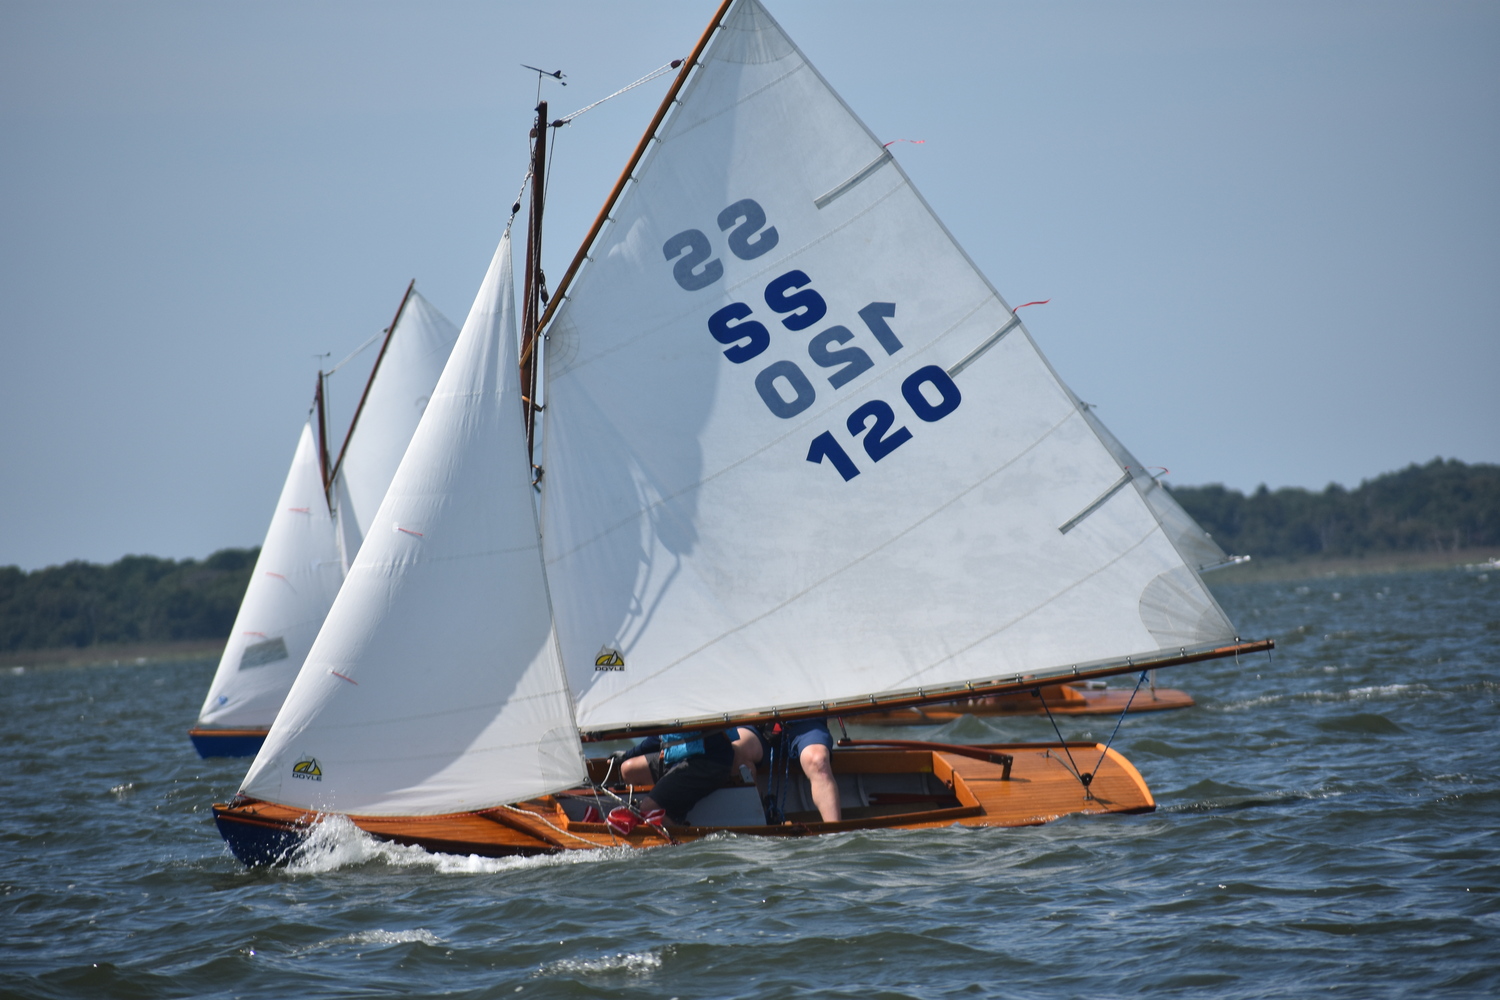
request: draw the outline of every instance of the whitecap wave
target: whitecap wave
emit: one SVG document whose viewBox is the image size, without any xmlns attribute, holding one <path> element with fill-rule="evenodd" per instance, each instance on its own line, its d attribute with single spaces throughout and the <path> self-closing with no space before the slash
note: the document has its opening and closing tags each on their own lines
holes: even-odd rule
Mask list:
<svg viewBox="0 0 1500 1000">
<path fill-rule="evenodd" d="M 285 869 L 292 874 L 320 874 L 378 861 L 396 867 L 419 867 L 431 869 L 441 874 L 489 874 L 513 870 L 595 863 L 631 856 L 634 852 L 625 847 L 572 851 L 554 855 L 497 858 L 434 853 L 417 846 L 397 844 L 377 839 L 361 829 L 344 815 L 331 815 L 321 819 L 295 851 Z"/>
<path fill-rule="evenodd" d="M 1433 693 L 1425 684 L 1392 684 L 1360 687 L 1342 691 L 1317 690 L 1294 693 L 1276 693 L 1210 706 L 1210 710 L 1225 712 L 1238 712 L 1286 702 L 1337 702 L 1370 700 L 1416 693 Z"/>
<path fill-rule="evenodd" d="M 426 929 L 419 928 L 405 931 L 391 931 L 379 929 L 355 933 L 324 943 L 328 944 L 364 944 L 387 945 L 410 943 L 420 943 L 434 946 L 441 943 L 442 939 Z"/>
<path fill-rule="evenodd" d="M 654 952 L 637 953 L 619 953 L 594 959 L 571 959 L 548 963 L 537 970 L 537 976 L 565 975 L 595 975 L 621 972 L 632 975 L 643 975 L 654 971 L 662 965 L 662 956 Z"/>
</svg>

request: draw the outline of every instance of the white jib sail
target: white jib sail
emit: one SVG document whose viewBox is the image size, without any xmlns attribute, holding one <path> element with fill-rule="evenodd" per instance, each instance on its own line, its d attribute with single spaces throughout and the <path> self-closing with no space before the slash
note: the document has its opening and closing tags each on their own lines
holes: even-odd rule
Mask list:
<svg viewBox="0 0 1500 1000">
<path fill-rule="evenodd" d="M 380 504 L 413 435 L 458 336 L 457 328 L 414 289 L 405 303 L 370 385 L 356 425 L 351 429 L 338 472 L 347 484 L 348 509 L 356 539 L 363 537 Z M 349 554 L 351 563 L 358 544 Z"/>
<path fill-rule="evenodd" d="M 521 419 L 509 236 L 502 240 L 446 368 L 333 608 L 241 791 L 257 798 L 310 809 L 374 815 L 414 815 L 473 810 L 532 797 L 577 784 L 585 774 L 572 707 L 553 636 Z"/>
<path fill-rule="evenodd" d="M 338 591 L 343 573 L 335 526 L 324 493 L 313 430 L 310 424 L 303 427 L 295 455 L 227 644 L 199 716 L 200 726 L 261 728 L 270 726 L 297 674 Z"/>
<path fill-rule="evenodd" d="M 543 539 L 558 631 L 583 730 L 687 720 L 1037 673 L 1232 639 L 1234 630 L 1110 452 L 1005 303 L 947 233 L 878 139 L 854 116 L 755 0 L 739 0 L 727 15 L 549 329 Z"/>
</svg>

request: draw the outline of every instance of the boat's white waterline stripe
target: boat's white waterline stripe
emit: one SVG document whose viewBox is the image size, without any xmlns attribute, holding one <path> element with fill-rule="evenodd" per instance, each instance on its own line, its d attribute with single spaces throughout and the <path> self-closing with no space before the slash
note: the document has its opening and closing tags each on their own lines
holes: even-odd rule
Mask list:
<svg viewBox="0 0 1500 1000">
<path fill-rule="evenodd" d="M 820 210 L 849 191 L 872 175 L 881 167 L 893 159 L 889 150 L 884 148 L 878 156 L 848 179 L 821 196 L 815 199 L 814 206 Z"/>
<path fill-rule="evenodd" d="M 1020 323 L 1019 317 L 1013 314 L 1006 324 L 993 334 L 961 360 L 947 370 L 947 374 L 951 377 L 955 377 L 991 348 Z"/>
<path fill-rule="evenodd" d="M 1131 473 L 1127 471 L 1110 487 L 1079 513 L 1059 527 L 1059 532 L 1066 534 L 1102 506 L 1128 483 L 1132 478 Z"/>
</svg>

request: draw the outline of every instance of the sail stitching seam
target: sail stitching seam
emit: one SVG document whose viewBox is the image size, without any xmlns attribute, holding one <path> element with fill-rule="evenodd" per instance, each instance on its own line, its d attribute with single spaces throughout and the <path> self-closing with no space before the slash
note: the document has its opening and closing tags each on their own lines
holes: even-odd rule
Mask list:
<svg viewBox="0 0 1500 1000">
<path fill-rule="evenodd" d="M 933 669 L 939 665 L 952 660 L 1005 631 L 1109 569 L 1144 544 L 1159 527 L 1153 523 L 1152 527 L 1137 541 L 1103 565 L 1062 590 L 971 643 L 909 675 L 902 680 L 911 680 Z"/>
<path fill-rule="evenodd" d="M 563 695 L 567 688 L 560 686 L 552 689 L 528 694 L 512 694 L 497 702 L 482 702 L 468 701 L 463 708 L 421 713 L 410 713 L 390 718 L 375 718 L 354 728 L 403 723 L 414 720 L 434 719 L 470 713 L 497 705 L 501 708 L 514 704 L 547 700 Z M 442 759 L 452 756 L 446 749 L 423 754 L 404 747 L 393 760 Z M 515 743 L 496 744 L 470 751 L 477 754 L 529 748 L 534 743 L 523 741 Z"/>
<path fill-rule="evenodd" d="M 686 653 L 651 674 L 641 678 L 635 685 L 597 703 L 601 707 L 650 679 L 661 675 L 723 640 L 774 614 L 901 539 L 964 498 L 1021 460 L 1078 413 L 1071 411 L 1018 454 L 974 483 L 947 502 L 932 510 L 900 532 L 811 584 L 774 607 Z"/>
<path fill-rule="evenodd" d="M 681 114 L 680 110 L 663 128 L 658 130 L 655 139 L 660 144 L 686 134 L 715 120 L 731 112 L 806 68 L 805 63 L 792 69 L 755 90 L 740 97 L 732 103 L 716 113 L 684 127 L 679 131 L 673 129 L 677 124 Z M 713 53 L 709 53 L 699 64 L 700 74 L 694 77 L 692 82 L 696 84 L 701 77 L 701 69 L 711 61 Z M 684 93 L 678 97 L 679 110 L 686 102 L 689 94 Z M 644 173 L 645 163 L 637 173 Z"/>
</svg>

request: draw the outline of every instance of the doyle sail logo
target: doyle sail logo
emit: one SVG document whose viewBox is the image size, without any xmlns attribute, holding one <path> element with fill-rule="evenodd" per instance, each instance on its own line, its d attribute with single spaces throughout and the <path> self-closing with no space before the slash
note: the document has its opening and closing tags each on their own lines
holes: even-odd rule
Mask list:
<svg viewBox="0 0 1500 1000">
<path fill-rule="evenodd" d="M 623 671 L 625 667 L 625 662 L 619 650 L 606 645 L 602 647 L 595 659 L 595 671 Z"/>
<path fill-rule="evenodd" d="M 322 771 L 316 759 L 311 757 L 306 757 L 295 763 L 292 769 L 293 777 L 306 780 L 321 781 Z"/>
</svg>

